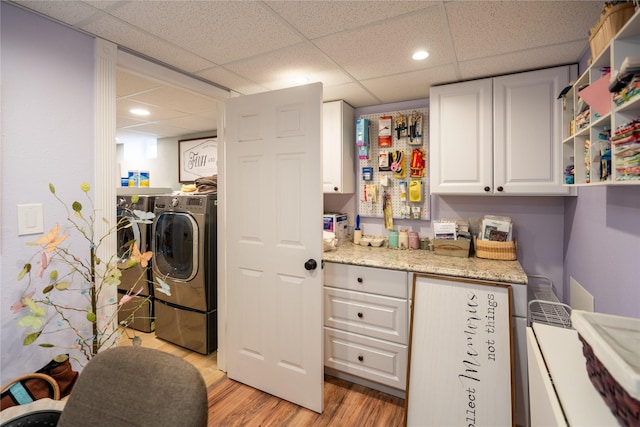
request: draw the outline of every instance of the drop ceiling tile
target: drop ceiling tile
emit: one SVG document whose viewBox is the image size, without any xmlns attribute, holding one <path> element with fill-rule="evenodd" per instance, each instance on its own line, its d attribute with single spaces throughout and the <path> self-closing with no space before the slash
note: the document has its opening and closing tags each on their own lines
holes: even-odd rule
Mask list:
<svg viewBox="0 0 640 427">
<path fill-rule="evenodd" d="M 327 85 L 345 84 L 351 81 L 350 77 L 337 67 L 316 48 L 308 43 L 301 43 L 294 46 L 287 47 L 270 53 L 249 59 L 227 64 L 225 68 L 245 78 L 271 90 L 279 89 L 296 85 L 295 78 L 302 75 L 308 78 L 310 82 L 322 81 Z"/>
<path fill-rule="evenodd" d="M 259 85 L 222 67 L 214 67 L 197 72 L 196 75 L 233 90 L 238 93 L 246 95 L 264 92 L 268 89 Z"/>
<path fill-rule="evenodd" d="M 576 56 L 575 52 L 579 52 L 585 48 L 583 41 L 545 47 L 501 55 L 497 55 L 489 58 L 481 58 L 458 62 L 461 74 L 463 80 L 499 75 L 540 68 L 550 67 L 570 63 L 567 59 Z"/>
<path fill-rule="evenodd" d="M 337 100 L 343 100 L 355 108 L 365 106 L 380 104 L 380 100 L 374 97 L 373 95 L 360 85 L 356 83 L 349 83 L 341 85 L 325 87 L 323 87 L 323 101 L 326 102 Z"/>
<path fill-rule="evenodd" d="M 128 97 L 130 100 L 144 103 L 149 105 L 160 106 L 170 106 L 173 111 L 189 114 L 196 114 L 208 111 L 215 110 L 216 104 L 215 100 L 199 94 L 169 86 L 164 86 L 154 90 L 144 92 Z"/>
<path fill-rule="evenodd" d="M 447 64 L 453 60 L 443 8 L 438 7 L 419 12 L 384 22 L 378 25 L 341 33 L 314 40 L 315 44 L 356 79 L 368 79 Z M 412 54 L 419 49 L 430 51 L 430 57 L 423 61 L 415 61 L 411 59 Z"/>
<path fill-rule="evenodd" d="M 133 1 L 114 11 L 115 16 L 147 32 L 178 46 L 183 46 L 191 52 L 217 65 L 221 65 L 236 60 L 249 57 L 300 42 L 302 38 L 259 2 L 247 1 L 238 2 L 234 1 L 153 1 L 153 8 L 149 8 L 149 2 Z"/>
<path fill-rule="evenodd" d="M 99 19 L 82 26 L 82 29 L 121 46 L 125 47 L 149 57 L 170 65 L 186 72 L 192 72 L 210 67 L 214 65 L 210 62 L 186 50 L 172 44 L 167 43 L 159 38 L 138 29 L 118 19 L 106 15 Z"/>
<path fill-rule="evenodd" d="M 455 74 L 454 66 L 450 65 L 443 66 L 406 73 L 367 80 L 361 82 L 365 87 L 384 103 L 390 103 L 424 98 L 429 97 L 429 90 L 432 85 L 436 85 L 448 80 L 450 76 Z"/>
<path fill-rule="evenodd" d="M 268 1 L 265 3 L 308 38 L 312 39 L 342 31 L 357 28 L 369 24 L 379 22 L 381 23 L 390 18 L 433 6 L 434 3 L 441 3 L 441 1 L 371 1 L 364 3 L 360 1 L 339 1 L 335 2 L 319 1 Z"/>
<path fill-rule="evenodd" d="M 450 22 L 451 34 L 456 52 L 457 59 L 461 61 L 504 53 L 514 52 L 547 45 L 580 40 L 588 42 L 588 30 L 596 21 L 602 8 L 602 2 L 584 1 L 517 1 L 512 2 L 506 1 L 465 1 L 463 2 L 447 2 L 445 5 Z M 574 60 L 577 58 L 567 58 L 567 60 Z"/>
<path fill-rule="evenodd" d="M 164 122 L 169 125 L 184 129 L 189 129 L 192 133 L 210 131 L 215 131 L 217 128 L 217 112 L 216 115 L 212 115 L 207 118 L 203 116 L 194 116 L 196 115 L 182 117 L 168 120 Z"/>
<path fill-rule="evenodd" d="M 147 134 L 154 135 L 158 138 L 162 138 L 171 137 L 178 135 L 185 135 L 193 132 L 191 130 L 169 125 L 163 122 L 160 123 L 150 123 L 138 126 L 126 128 L 126 130 L 131 131 L 135 131 Z"/>
<path fill-rule="evenodd" d="M 116 98 L 124 97 L 147 91 L 161 87 L 163 84 L 153 79 L 138 75 L 122 69 L 116 69 Z"/>
<path fill-rule="evenodd" d="M 129 115 L 125 115 L 117 114 L 116 119 L 116 126 L 118 129 L 121 128 L 125 128 L 131 126 L 136 126 L 145 123 L 146 121 L 134 118 Z"/>
<path fill-rule="evenodd" d="M 135 119 L 137 117 L 128 111 L 132 109 L 137 108 L 143 108 L 151 111 L 149 116 L 142 117 L 142 120 L 149 122 L 154 122 L 183 116 L 186 114 L 184 113 L 172 110 L 168 108 L 159 108 L 155 106 L 126 98 L 123 98 L 116 100 L 116 113 L 119 115 Z"/>
<path fill-rule="evenodd" d="M 96 8 L 89 4 L 76 1 L 30 1 L 15 1 L 15 3 L 69 25 L 73 25 L 86 19 L 99 12 Z"/>
</svg>

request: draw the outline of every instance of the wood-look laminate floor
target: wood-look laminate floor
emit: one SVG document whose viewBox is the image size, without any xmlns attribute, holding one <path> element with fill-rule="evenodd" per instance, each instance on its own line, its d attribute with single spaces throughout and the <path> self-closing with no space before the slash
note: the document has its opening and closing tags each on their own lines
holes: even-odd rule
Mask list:
<svg viewBox="0 0 640 427">
<path fill-rule="evenodd" d="M 320 414 L 232 380 L 226 376 L 209 388 L 208 397 L 209 404 L 208 425 L 226 427 L 250 426 L 273 427 L 304 427 L 308 426 L 319 427 L 325 426 L 348 427 L 387 427 L 402 426 L 404 422 L 404 400 L 399 398 L 330 376 L 325 376 L 324 395 L 324 411 Z"/>
<path fill-rule="evenodd" d="M 119 345 L 131 345 L 133 336 L 141 337 L 143 347 L 155 348 L 176 355 L 193 364 L 202 374 L 208 387 L 209 415 L 208 425 L 217 427 L 254 426 L 304 427 L 309 426 L 390 427 L 403 425 L 405 416 L 404 399 L 402 399 L 330 376 L 325 377 L 324 394 L 325 403 L 323 414 L 317 413 L 230 379 L 217 368 L 217 354 L 203 355 L 186 349 L 155 337 L 155 333 L 143 333 L 138 331 L 128 330 L 119 341 Z"/>
</svg>

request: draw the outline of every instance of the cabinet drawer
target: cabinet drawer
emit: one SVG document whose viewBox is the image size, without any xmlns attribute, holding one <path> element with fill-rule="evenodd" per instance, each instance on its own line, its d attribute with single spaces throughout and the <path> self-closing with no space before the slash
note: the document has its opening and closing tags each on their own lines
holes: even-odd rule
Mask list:
<svg viewBox="0 0 640 427">
<path fill-rule="evenodd" d="M 352 290 L 406 299 L 408 295 L 407 272 L 401 271 L 359 266 L 347 264 L 326 263 L 324 270 L 324 285 L 332 287 Z"/>
<path fill-rule="evenodd" d="M 408 353 L 406 345 L 401 345 L 325 327 L 325 366 L 402 390 L 406 389 L 406 378 Z"/>
<path fill-rule="evenodd" d="M 324 303 L 325 321 L 325 326 L 387 340 L 402 344 L 408 344 L 408 305 L 406 299 L 402 299 L 333 288 L 324 288 L 325 299 Z"/>
</svg>

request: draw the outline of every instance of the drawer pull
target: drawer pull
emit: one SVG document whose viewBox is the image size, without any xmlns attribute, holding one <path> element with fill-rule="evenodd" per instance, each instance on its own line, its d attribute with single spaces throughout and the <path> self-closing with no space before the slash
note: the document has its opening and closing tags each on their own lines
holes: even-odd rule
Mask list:
<svg viewBox="0 0 640 427">
<path fill-rule="evenodd" d="M 358 312 L 357 315 L 358 318 L 363 318 L 363 314 L 362 312 Z"/>
<path fill-rule="evenodd" d="M 358 358 L 359 361 L 362 362 L 363 362 L 364 358 L 362 355 L 359 355 Z"/>
<path fill-rule="evenodd" d="M 357 280 L 358 283 L 362 283 L 363 281 L 364 280 L 360 277 L 358 277 Z"/>
</svg>

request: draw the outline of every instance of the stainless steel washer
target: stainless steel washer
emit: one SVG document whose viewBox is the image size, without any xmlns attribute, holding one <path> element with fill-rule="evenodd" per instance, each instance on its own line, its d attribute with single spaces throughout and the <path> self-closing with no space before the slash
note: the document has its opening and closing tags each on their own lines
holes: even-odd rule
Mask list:
<svg viewBox="0 0 640 427">
<path fill-rule="evenodd" d="M 217 194 L 165 195 L 156 196 L 155 202 L 153 230 L 153 278 L 155 285 L 156 336 L 168 341 L 201 353 L 207 354 L 217 349 L 217 246 L 216 242 Z M 169 292 L 162 292 L 163 285 Z"/>
</svg>

